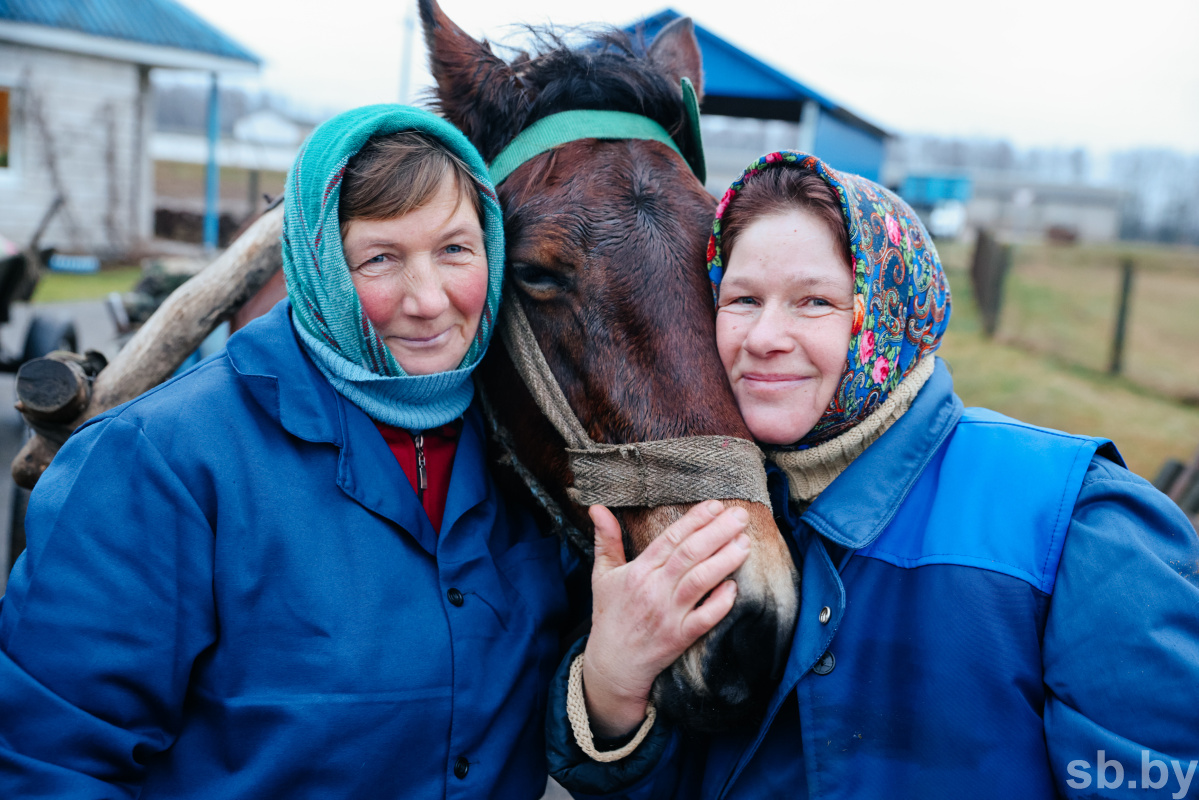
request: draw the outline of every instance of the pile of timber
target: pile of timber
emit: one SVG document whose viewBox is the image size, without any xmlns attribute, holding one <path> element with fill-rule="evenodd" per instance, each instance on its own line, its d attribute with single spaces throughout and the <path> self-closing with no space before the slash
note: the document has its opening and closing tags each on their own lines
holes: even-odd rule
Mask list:
<svg viewBox="0 0 1199 800">
<path fill-rule="evenodd" d="M 1186 463 L 1172 458 L 1165 462 L 1152 484 L 1176 502 L 1199 531 L 1199 449 L 1197 449 L 1190 462 Z"/>
</svg>

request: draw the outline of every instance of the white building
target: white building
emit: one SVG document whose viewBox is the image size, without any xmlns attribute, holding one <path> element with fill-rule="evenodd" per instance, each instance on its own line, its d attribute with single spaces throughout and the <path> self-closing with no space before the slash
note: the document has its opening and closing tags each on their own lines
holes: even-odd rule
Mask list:
<svg viewBox="0 0 1199 800">
<path fill-rule="evenodd" d="M 151 237 L 153 224 L 153 164 L 150 151 L 153 123 L 150 70 L 162 68 L 218 72 L 257 70 L 258 58 L 173 0 L 88 0 L 13 0 L 0 6 L 0 234 L 22 244 L 27 243 L 57 195 L 65 200 L 40 242 L 67 251 L 107 254 L 131 251 Z"/>
<path fill-rule="evenodd" d="M 1119 189 L 1075 184 L 1040 183 L 1012 178 L 984 178 L 975 179 L 973 195 L 967 205 L 967 224 L 972 228 L 999 231 L 1018 239 L 1044 239 L 1055 234 L 1085 242 L 1110 242 L 1119 239 L 1122 207 L 1126 194 Z"/>
</svg>

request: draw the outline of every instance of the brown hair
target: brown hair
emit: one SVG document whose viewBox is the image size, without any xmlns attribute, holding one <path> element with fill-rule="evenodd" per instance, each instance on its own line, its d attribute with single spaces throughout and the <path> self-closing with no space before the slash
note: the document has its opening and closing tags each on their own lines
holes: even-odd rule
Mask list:
<svg viewBox="0 0 1199 800">
<path fill-rule="evenodd" d="M 355 219 L 374 220 L 391 219 L 405 214 L 427 203 L 437 192 L 445 176 L 453 175 L 459 190 L 459 202 L 468 198 L 482 222 L 483 208 L 478 192 L 479 185 L 463 161 L 438 140 L 416 131 L 404 131 L 370 139 L 347 163 L 339 203 L 339 221 L 343 240 L 349 223 Z"/>
<path fill-rule="evenodd" d="M 722 247 L 726 264 L 736 241 L 746 228 L 761 217 L 797 210 L 811 214 L 827 225 L 840 252 L 844 253 L 846 264 L 852 266 L 847 227 L 841 205 L 833 188 L 817 174 L 806 169 L 791 167 L 768 167 L 746 181 L 744 187 L 733 197 L 722 216 L 721 233 Z"/>
</svg>

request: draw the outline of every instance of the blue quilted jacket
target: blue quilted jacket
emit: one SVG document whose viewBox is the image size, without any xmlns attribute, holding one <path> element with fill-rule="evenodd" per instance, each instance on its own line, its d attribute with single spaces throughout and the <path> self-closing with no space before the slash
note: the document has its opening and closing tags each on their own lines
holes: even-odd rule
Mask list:
<svg viewBox="0 0 1199 800">
<path fill-rule="evenodd" d="M 565 713 L 566 666 L 583 643 L 567 655 L 551 690 L 549 749 L 552 774 L 576 795 L 642 798 L 964 798 L 1199 797 L 1199 538 L 1177 506 L 1125 468 L 1110 442 L 1040 429 L 983 409 L 964 409 L 941 362 L 909 411 L 859 458 L 798 518 L 788 509 L 784 475 L 771 473 L 774 504 L 802 571 L 801 606 L 785 674 L 760 725 L 711 737 L 690 737 L 661 722 L 632 756 L 608 766 L 588 760 L 573 741 Z"/>
</svg>

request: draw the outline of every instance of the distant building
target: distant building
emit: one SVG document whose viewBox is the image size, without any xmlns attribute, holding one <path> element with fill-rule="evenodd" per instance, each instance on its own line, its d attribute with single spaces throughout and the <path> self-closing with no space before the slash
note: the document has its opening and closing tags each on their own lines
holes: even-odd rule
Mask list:
<svg viewBox="0 0 1199 800">
<path fill-rule="evenodd" d="M 1119 189 L 1075 184 L 1040 183 L 1014 177 L 977 177 L 974 182 L 974 193 L 967 206 L 967 225 L 975 230 L 985 228 L 1019 239 L 1056 239 L 1068 241 L 1109 242 L 1119 239 L 1121 227 L 1121 213 L 1126 194 Z"/>
<path fill-rule="evenodd" d="M 952 237 L 985 228 L 1008 239 L 1104 242 L 1119 239 L 1130 194 L 1117 187 L 1095 185 L 1087 154 L 1081 150 L 1016 150 L 1006 142 L 913 136 L 890 139 L 884 181 L 913 206 L 934 235 Z M 956 234 L 950 225 L 938 226 L 938 211 L 942 217 L 955 215 L 963 221 Z"/>
<path fill-rule="evenodd" d="M 942 173 L 917 175 L 908 174 L 898 192 L 919 215 L 932 235 L 937 238 L 957 238 L 965 232 L 967 221 L 967 203 L 972 199 L 972 182 L 968 176 Z"/>
<path fill-rule="evenodd" d="M 273 108 L 261 108 L 232 119 L 222 110 L 223 134 L 217 143 L 217 158 L 222 174 L 218 205 L 220 214 L 240 222 L 262 207 L 264 194 L 276 195 L 281 193 L 286 175 L 304 139 L 314 126 L 297 120 Z M 202 167 L 208 159 L 208 138 L 201 124 L 166 126 L 161 121 L 151 140 L 151 153 L 156 165 L 155 212 L 177 212 L 202 215 L 205 207 L 205 191 Z"/>
<path fill-rule="evenodd" d="M 0 233 L 20 243 L 27 242 L 58 194 L 65 200 L 41 241 L 67 250 L 106 254 L 127 251 L 151 237 L 153 214 L 153 167 L 149 152 L 153 118 L 150 70 L 160 68 L 219 72 L 257 70 L 259 59 L 174 0 L 6 0 L 0 4 Z"/>
<path fill-rule="evenodd" d="M 818 156 L 837 169 L 879 180 L 888 133 L 849 109 L 738 48 L 698 24 L 694 29 L 704 61 L 704 98 L 701 108 L 709 191 L 720 195 L 753 159 L 771 150 L 796 149 Z M 631 32 L 641 26 L 648 41 L 665 25 L 682 15 L 668 8 L 626 29 Z"/>
</svg>

